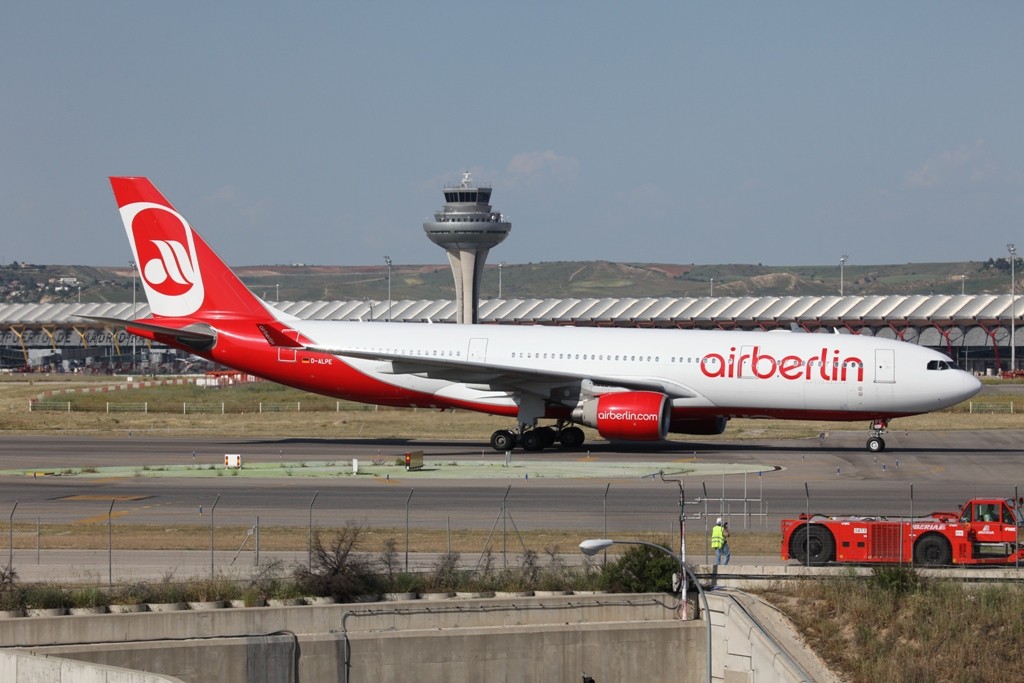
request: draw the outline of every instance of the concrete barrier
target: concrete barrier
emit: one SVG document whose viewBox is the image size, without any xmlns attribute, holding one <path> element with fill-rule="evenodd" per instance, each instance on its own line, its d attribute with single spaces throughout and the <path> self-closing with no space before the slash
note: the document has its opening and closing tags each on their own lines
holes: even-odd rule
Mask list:
<svg viewBox="0 0 1024 683">
<path fill-rule="evenodd" d="M 0 651 L 0 680 L 12 683 L 183 683 L 180 679 L 169 676 L 89 663 L 62 658 L 14 651 Z"/>
<path fill-rule="evenodd" d="M 36 653 L 127 669 L 154 671 L 191 683 L 247 683 L 251 681 L 360 681 L 437 683 L 486 680 L 522 681 L 579 679 L 583 672 L 599 682 L 629 680 L 653 683 L 706 682 L 707 627 L 705 620 L 679 622 L 674 598 L 660 594 L 609 594 L 477 599 L 417 600 L 375 603 L 246 608 L 153 613 L 0 619 L 0 647 L 20 646 Z M 736 592 L 708 591 L 712 635 L 712 679 L 724 683 L 828 681 L 827 670 L 812 659 L 802 660 L 799 640 L 757 613 L 754 599 Z M 21 679 L 0 675 L 0 679 L 31 683 L 52 678 Z"/>
<path fill-rule="evenodd" d="M 758 598 L 738 591 L 715 590 L 707 593 L 712 622 L 712 666 L 713 680 L 729 683 L 794 683 L 809 681 L 824 683 L 838 683 L 839 679 L 809 650 L 789 623 L 772 607 Z"/>
<path fill-rule="evenodd" d="M 261 680 L 288 681 L 361 681 L 437 683 L 499 679 L 508 681 L 577 680 L 584 671 L 599 681 L 632 680 L 697 683 L 704 680 L 705 623 L 678 621 L 671 596 L 630 594 L 489 599 L 460 599 L 314 606 L 246 608 L 178 612 L 0 619 L 0 646 L 23 646 L 32 652 L 126 668 L 159 672 L 192 683 L 238 683 Z"/>
</svg>

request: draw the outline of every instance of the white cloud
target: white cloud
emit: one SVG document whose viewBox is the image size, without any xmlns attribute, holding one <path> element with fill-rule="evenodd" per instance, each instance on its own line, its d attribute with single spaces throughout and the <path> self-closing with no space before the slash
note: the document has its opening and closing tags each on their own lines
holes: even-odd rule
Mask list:
<svg viewBox="0 0 1024 683">
<path fill-rule="evenodd" d="M 943 151 L 909 172 L 905 176 L 905 186 L 914 189 L 929 189 L 967 185 L 981 185 L 1008 179 L 1008 174 L 991 156 L 983 140 L 978 140 L 972 145 L 962 145 L 956 149 Z"/>
<path fill-rule="evenodd" d="M 545 151 L 529 152 L 514 155 L 510 161 L 507 170 L 510 185 L 529 184 L 551 180 L 569 181 L 575 178 L 578 168 L 578 161 L 574 158 L 562 156 L 551 150 Z"/>
</svg>

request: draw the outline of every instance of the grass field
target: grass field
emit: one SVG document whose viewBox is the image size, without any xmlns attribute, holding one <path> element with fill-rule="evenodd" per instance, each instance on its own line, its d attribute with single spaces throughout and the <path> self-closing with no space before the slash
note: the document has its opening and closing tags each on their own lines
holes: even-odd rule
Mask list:
<svg viewBox="0 0 1024 683">
<path fill-rule="evenodd" d="M 464 411 L 380 408 L 322 397 L 268 382 L 214 388 L 180 385 L 90 393 L 69 393 L 50 396 L 44 400 L 61 405 L 53 412 L 30 412 L 29 401 L 43 394 L 124 384 L 124 378 L 77 377 L 69 375 L 9 376 L 0 378 L 0 429 L 11 433 L 116 434 L 126 432 L 177 437 L 210 434 L 227 437 L 260 436 L 346 438 L 465 438 L 486 443 L 494 429 L 508 427 L 511 420 Z M 919 431 L 1014 428 L 1024 424 L 1024 384 L 1012 384 L 1017 391 L 983 391 L 976 400 L 994 412 L 970 413 L 968 403 L 941 412 L 899 419 L 898 428 Z M 818 422 L 733 419 L 723 436 L 700 437 L 701 441 L 756 439 L 810 438 L 822 431 L 866 431 L 864 422 Z M 687 435 L 671 435 L 673 440 L 688 441 Z M 591 441 L 600 438 L 590 429 L 586 437 Z"/>
</svg>

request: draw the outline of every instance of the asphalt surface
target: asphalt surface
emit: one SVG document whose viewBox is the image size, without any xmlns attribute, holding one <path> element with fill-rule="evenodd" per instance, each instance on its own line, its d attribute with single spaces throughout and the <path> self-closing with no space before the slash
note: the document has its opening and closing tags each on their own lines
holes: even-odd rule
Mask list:
<svg viewBox="0 0 1024 683">
<path fill-rule="evenodd" d="M 14 521 L 67 524 L 105 523 L 108 515 L 117 523 L 210 526 L 213 503 L 216 526 L 291 526 L 304 536 L 310 519 L 317 528 L 355 522 L 370 526 L 404 528 L 407 513 L 410 527 L 492 530 L 498 535 L 519 530 L 554 529 L 623 536 L 638 531 L 678 532 L 679 485 L 646 475 L 660 470 L 683 482 L 690 524 L 700 528 L 720 513 L 729 516 L 734 530 L 778 530 L 778 520 L 805 512 L 907 515 L 954 508 L 974 495 L 1014 496 L 1018 485 L 1024 494 L 1024 469 L 1020 467 L 1024 430 L 888 433 L 886 451 L 875 455 L 864 450 L 865 432 L 836 432 L 823 439 L 764 442 L 685 443 L 627 450 L 612 444 L 594 443 L 584 453 L 513 453 L 510 460 L 476 443 L 390 440 L 158 438 L 130 436 L 107 438 L 7 435 L 0 444 L 0 515 Z M 16 565 L 22 578 L 68 573 L 67 567 L 104 578 L 115 564 L 114 579 L 179 570 L 200 575 L 209 572 L 209 553 L 177 553 L 171 558 L 118 551 L 113 559 L 104 550 L 80 554 L 45 551 L 38 556 L 25 538 L 15 542 Z M 407 472 L 393 463 L 411 449 L 424 451 L 427 472 Z M 244 470 L 237 475 L 222 466 L 225 453 L 241 453 Z M 280 467 L 279 476 L 251 476 L 260 464 Z M 216 565 L 230 568 L 234 553 L 217 552 Z M 312 476 L 316 463 L 333 465 L 330 475 Z M 252 543 L 234 564 L 253 564 Z M 350 474 L 353 457 L 363 463 L 360 475 Z"/>
<path fill-rule="evenodd" d="M 490 528 L 503 507 L 521 529 L 603 528 L 606 509 L 609 531 L 671 529 L 678 517 L 679 486 L 639 474 L 661 470 L 683 481 L 690 516 L 705 511 L 731 515 L 734 529 L 743 525 L 744 497 L 751 527 L 777 528 L 778 520 L 805 511 L 810 503 L 813 512 L 909 515 L 912 485 L 914 512 L 947 509 L 974 495 L 1012 496 L 1017 483 L 1024 492 L 1024 469 L 1020 468 L 1024 430 L 888 433 L 886 452 L 872 455 L 863 448 L 864 434 L 837 432 L 824 439 L 766 442 L 689 443 L 676 446 L 624 450 L 610 444 L 594 444 L 587 453 L 544 452 L 539 454 L 514 453 L 507 469 L 504 456 L 471 443 L 309 439 L 272 440 L 7 436 L 0 444 L 0 518 L 17 503 L 16 519 L 77 524 L 107 514 L 113 499 L 116 519 L 140 523 L 210 523 L 197 512 L 202 505 L 207 513 L 219 494 L 216 512 L 218 524 L 250 523 L 258 515 L 265 524 L 307 526 L 312 498 L 314 523 L 361 521 L 376 526 L 404 526 L 408 505 L 411 526 Z M 429 473 L 408 472 L 392 463 L 410 450 L 423 450 Z M 283 476 L 250 477 L 246 467 L 264 463 L 279 465 Z M 331 476 L 304 476 L 304 464 L 327 461 L 336 467 Z M 225 453 L 242 454 L 244 477 L 222 468 Z M 606 473 L 604 465 L 637 463 L 629 474 Z M 351 475 L 351 459 L 362 462 L 364 475 Z M 177 465 L 182 476 L 161 469 Z M 107 471 L 108 465 L 132 469 Z M 69 474 L 85 467 L 86 474 Z"/>
</svg>

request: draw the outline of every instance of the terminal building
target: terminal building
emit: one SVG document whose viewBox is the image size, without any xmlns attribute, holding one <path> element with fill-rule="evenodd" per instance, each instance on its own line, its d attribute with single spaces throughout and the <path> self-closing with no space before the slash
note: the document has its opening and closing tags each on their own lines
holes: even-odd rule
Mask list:
<svg viewBox="0 0 1024 683">
<path fill-rule="evenodd" d="M 1011 348 L 1011 336 L 1015 341 L 1024 308 L 1008 295 L 977 294 L 971 295 L 627 298 L 577 299 L 493 299 L 480 301 L 477 321 L 482 324 L 551 325 L 701 329 L 792 330 L 805 333 L 861 334 L 895 339 L 936 349 L 948 355 L 961 367 L 981 375 L 993 375 L 1010 370 Z M 22 369 L 111 373 L 177 373 L 210 368 L 203 359 L 137 339 L 133 345 L 133 336 L 79 316 L 132 318 L 132 303 L 64 303 L 60 304 L 0 304 L 0 366 L 7 371 Z M 303 301 L 268 304 L 302 319 L 375 322 L 455 323 L 461 318 L 456 300 L 395 300 L 389 307 L 378 301 Z M 150 314 L 147 305 L 139 303 L 136 318 Z"/>
<path fill-rule="evenodd" d="M 492 187 L 474 183 L 467 171 L 460 184 L 444 188 L 445 206 L 423 225 L 427 237 L 447 251 L 455 283 L 455 300 L 370 301 L 366 300 L 274 302 L 273 306 L 300 319 L 376 322 L 462 323 L 749 330 L 791 330 L 796 332 L 873 335 L 925 346 L 944 352 L 961 367 L 977 374 L 998 374 L 1012 370 L 1010 361 L 1018 355 L 1010 346 L 1024 311 L 1011 295 L 943 295 L 625 298 L 479 299 L 479 285 L 488 252 L 507 238 L 512 224 L 490 205 Z M 81 316 L 138 319 L 149 315 L 148 305 L 131 303 L 0 304 L 0 370 L 31 370 L 112 373 L 177 373 L 212 369 L 204 359 L 133 337 L 124 331 Z"/>
</svg>

